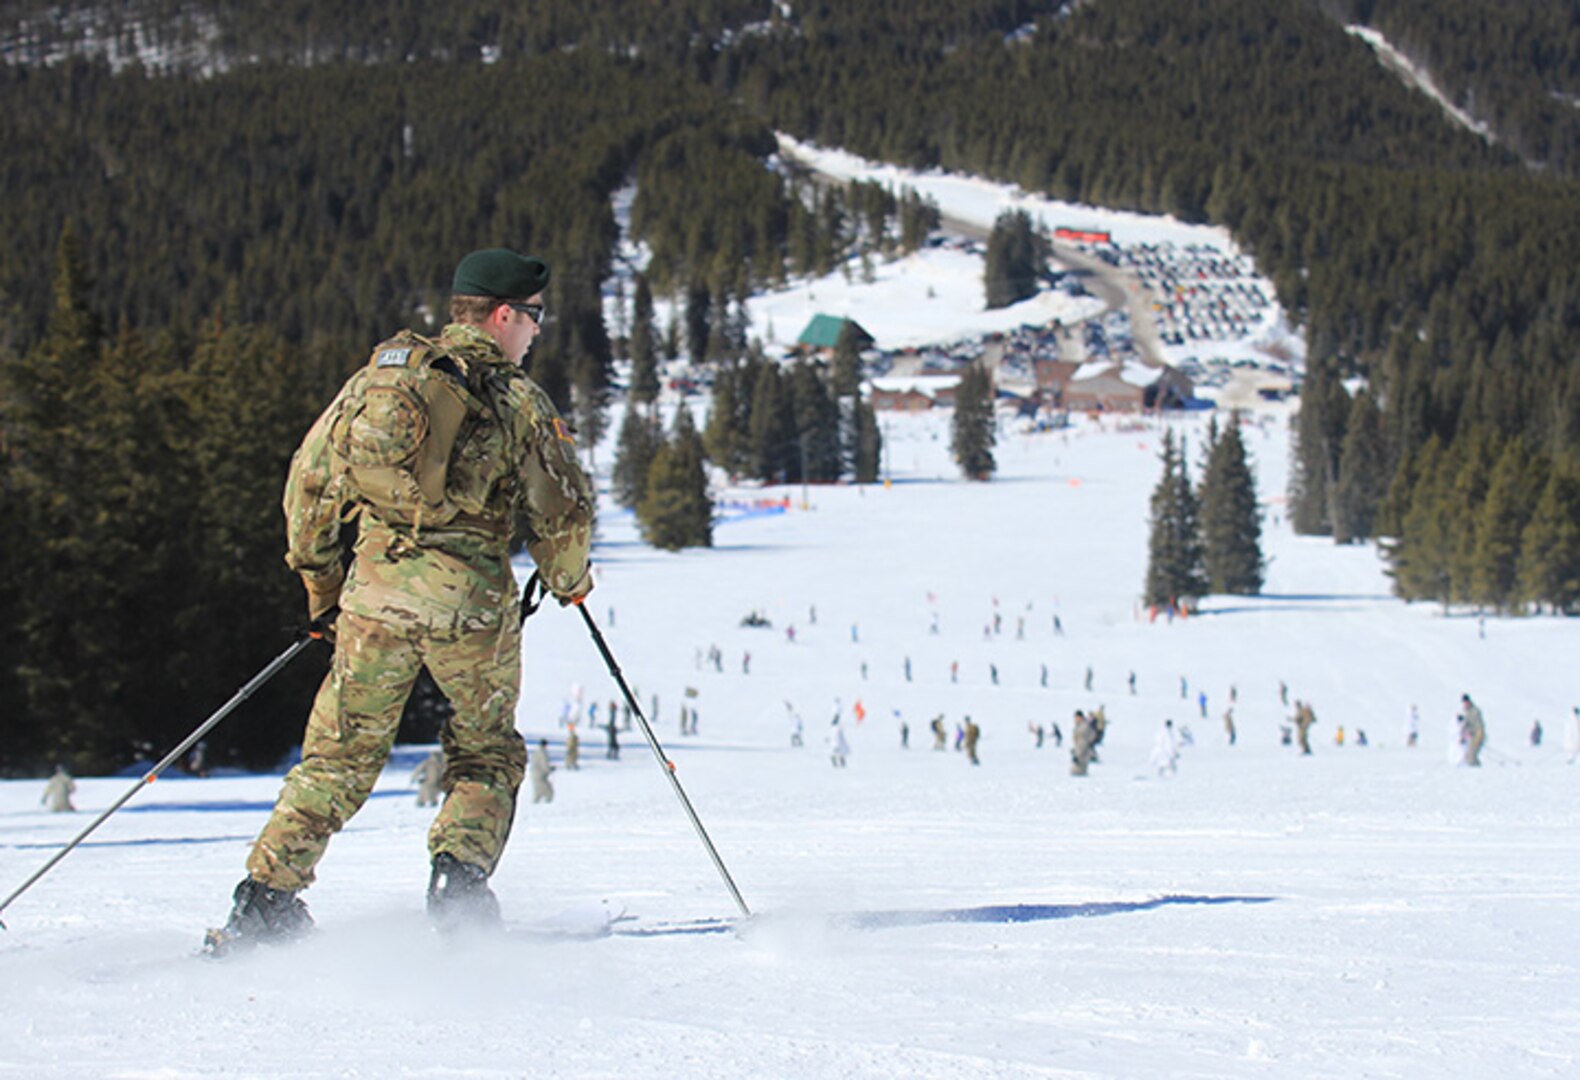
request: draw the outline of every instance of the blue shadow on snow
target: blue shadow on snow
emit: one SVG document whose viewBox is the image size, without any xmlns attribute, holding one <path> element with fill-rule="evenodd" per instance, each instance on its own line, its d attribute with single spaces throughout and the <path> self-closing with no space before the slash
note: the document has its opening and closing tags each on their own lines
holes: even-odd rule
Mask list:
<svg viewBox="0 0 1580 1080">
<path fill-rule="evenodd" d="M 1259 904 L 1272 902 L 1277 898 L 1265 896 L 1212 896 L 1169 895 L 1138 901 L 1105 901 L 1065 904 L 1027 904 L 993 905 L 966 908 L 834 913 L 827 917 L 833 927 L 861 930 L 880 930 L 939 924 L 1012 924 L 1135 913 L 1173 906 L 1213 906 L 1231 904 Z M 733 932 L 741 927 L 745 921 L 736 919 L 701 919 L 683 922 L 663 923 L 617 930 L 616 934 L 631 936 L 676 936 Z"/>
</svg>

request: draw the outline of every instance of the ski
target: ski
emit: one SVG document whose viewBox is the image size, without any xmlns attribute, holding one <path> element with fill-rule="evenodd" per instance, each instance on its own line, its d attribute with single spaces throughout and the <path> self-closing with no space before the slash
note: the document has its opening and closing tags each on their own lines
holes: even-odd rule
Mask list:
<svg viewBox="0 0 1580 1080">
<path fill-rule="evenodd" d="M 584 941 L 601 939 L 623 932 L 622 928 L 638 919 L 622 905 L 600 900 L 567 908 L 546 917 L 522 921 L 507 921 L 494 925 L 474 925 L 445 928 L 427 922 L 428 927 L 445 939 L 460 942 L 501 938 L 528 941 Z M 222 959 L 252 951 L 260 945 L 277 946 L 294 945 L 323 932 L 319 928 L 287 938 L 262 942 L 223 926 L 206 930 L 198 955 L 211 959 Z"/>
</svg>

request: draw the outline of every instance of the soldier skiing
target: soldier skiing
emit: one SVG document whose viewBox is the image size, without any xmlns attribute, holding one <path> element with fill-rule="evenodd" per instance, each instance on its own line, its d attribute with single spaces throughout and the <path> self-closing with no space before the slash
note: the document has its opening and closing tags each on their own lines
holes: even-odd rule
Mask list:
<svg viewBox="0 0 1580 1080">
<path fill-rule="evenodd" d="M 977 747 L 981 734 L 979 726 L 969 716 L 965 716 L 964 721 L 964 748 L 971 765 L 975 766 L 980 764 L 977 754 Z"/>
<path fill-rule="evenodd" d="M 543 260 L 496 248 L 471 252 L 459 262 L 451 284 L 450 322 L 436 339 L 405 331 L 378 345 L 309 430 L 291 462 L 284 498 L 289 564 L 306 586 L 309 620 L 334 638 L 335 658 L 309 716 L 301 761 L 288 775 L 272 815 L 253 847 L 226 926 L 208 936 L 210 949 L 297 937 L 313 925 L 299 892 L 309 886 L 330 839 L 363 806 L 388 756 L 404 704 L 423 665 L 456 708 L 440 735 L 447 762 L 444 800 L 429 832 L 428 913 L 441 928 L 499 922 L 499 904 L 488 884 L 510 833 L 528 754 L 515 725 L 521 658 L 517 594 L 508 556 L 518 520 L 542 584 L 563 604 L 580 602 L 593 589 L 589 563 L 594 501 L 569 431 L 547 396 L 519 367 L 540 332 L 551 269 Z M 358 523 L 348 574 L 343 557 L 341 527 L 350 518 Z"/>
<path fill-rule="evenodd" d="M 1310 755 L 1312 751 L 1309 739 L 1309 731 L 1316 721 L 1314 711 L 1308 703 L 1297 699 L 1295 703 L 1295 714 L 1293 720 L 1300 749 L 1302 755 Z"/>
<path fill-rule="evenodd" d="M 1096 733 L 1093 723 L 1082 710 L 1075 710 L 1071 738 L 1072 747 L 1071 760 L 1071 776 L 1088 776 L 1088 768 L 1094 756 Z"/>
</svg>

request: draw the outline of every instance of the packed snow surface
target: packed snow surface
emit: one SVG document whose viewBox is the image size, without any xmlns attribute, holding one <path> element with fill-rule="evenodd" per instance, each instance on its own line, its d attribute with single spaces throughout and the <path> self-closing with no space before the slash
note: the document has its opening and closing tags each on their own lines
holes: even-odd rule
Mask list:
<svg viewBox="0 0 1580 1080">
<path fill-rule="evenodd" d="M 1580 626 L 1570 620 L 1487 618 L 1395 601 L 1375 551 L 1293 536 L 1283 515 L 1288 420 L 1280 405 L 1255 415 L 1246 436 L 1266 509 L 1264 595 L 1208 598 L 1198 617 L 1154 620 L 1138 604 L 1163 425 L 1185 434 L 1195 463 L 1205 420 L 1076 422 L 1070 431 L 1030 435 L 1003 423 L 992 483 L 965 483 L 949 459 L 948 413 L 883 417 L 888 484 L 727 491 L 713 549 L 661 554 L 602 496 L 593 613 L 754 917 L 738 912 L 638 730 L 622 732 L 617 762 L 585 720 L 619 696 L 579 617 L 550 604 L 526 626 L 520 729 L 561 763 L 565 710 L 582 717 L 582 768 L 556 771 L 553 803 L 524 802 L 495 879 L 511 933 L 457 943 L 436 937 L 423 917 L 430 810 L 417 808 L 409 773 L 428 748 L 401 748 L 365 808 L 332 844 L 307 897 L 320 929 L 305 943 L 212 961 L 196 955 L 204 928 L 221 922 L 280 777 L 166 774 L 6 910 L 0 948 L 0 1078 L 987 1077 L 1568 1077 L 1580 1068 L 1580 768 L 1564 727 L 1576 703 Z M 75 815 L 44 812 L 41 780 L 0 782 L 0 888 L 9 893 L 134 781 L 81 778 Z M 946 305 L 980 293 L 980 263 L 935 250 L 922 285 L 881 266 L 857 317 L 883 334 L 991 330 Z M 1467 691 L 1484 709 L 1491 740 L 1480 770 L 1449 764 L 1453 716 Z M 1067 743 L 1073 710 L 1102 705 L 1110 727 L 1090 776 L 1071 777 Z M 763 297 L 752 312 L 788 341 L 810 310 L 840 311 L 855 282 L 836 274 L 795 317 Z M 955 220 L 997 213 L 987 187 L 935 179 L 927 190 Z M 1120 242 L 1189 242 L 1171 222 L 1093 213 L 1078 220 L 1113 228 Z M 1157 776 L 1149 754 L 1165 718 L 1193 730 L 1175 775 Z M 1279 738 L 1297 699 L 1315 707 L 1314 754 L 1302 758 Z M 967 714 L 982 727 L 979 767 L 952 745 Z M 851 749 L 846 769 L 831 766 L 828 736 L 836 705 Z M 629 914 L 599 939 L 580 933 L 604 911 Z M 928 722 L 941 714 L 950 748 L 932 751 Z M 1419 746 L 1403 745 L 1410 706 L 1420 709 Z M 698 714 L 698 735 L 678 733 L 683 701 Z M 287 643 L 256 642 L 260 667 Z M 1222 713 L 1232 705 L 1238 740 L 1229 746 Z"/>
<path fill-rule="evenodd" d="M 995 481 L 964 483 L 948 461 L 946 414 L 886 419 L 892 486 L 743 490 L 711 549 L 664 555 L 640 544 L 629 517 L 604 507 L 591 608 L 657 732 L 755 917 L 744 924 L 638 731 L 624 733 L 617 763 L 585 729 L 582 769 L 556 771 L 553 804 L 524 804 L 495 883 L 513 934 L 451 943 L 429 931 L 422 912 L 429 811 L 415 806 L 408 750 L 330 850 L 307 897 L 320 928 L 306 943 L 213 961 L 195 955 L 204 927 L 218 923 L 280 782 L 274 775 L 156 782 L 8 910 L 0 945 L 0 1077 L 1467 1077 L 1573 1076 L 1580 1065 L 1580 770 L 1563 744 L 1580 626 L 1549 618 L 1479 620 L 1394 600 L 1374 551 L 1292 536 L 1280 513 L 1287 439 L 1284 414 L 1269 413 L 1246 435 L 1268 508 L 1264 596 L 1209 599 L 1199 617 L 1151 621 L 1137 603 L 1161 430 L 1081 421 L 1068 433 L 1002 435 Z M 616 692 L 579 618 L 551 605 L 527 624 L 521 730 L 560 743 L 562 705 L 577 688 L 604 713 Z M 81 779 L 75 816 L 40 809 L 41 780 L 0 783 L 0 880 L 11 889 L 132 782 L 123 777 Z M 1069 776 L 1068 747 L 1036 746 L 1029 724 L 1070 726 L 1073 709 L 1105 705 L 1111 726 L 1090 777 Z M 1449 765 L 1449 726 L 1465 691 L 1485 709 L 1491 742 L 1480 770 Z M 1156 776 L 1147 757 L 1163 719 L 1193 728 L 1176 775 Z M 1301 758 L 1278 735 L 1297 698 L 1316 708 L 1315 753 Z M 635 915 L 594 941 L 564 931 L 587 907 Z M 832 768 L 825 739 L 837 698 L 852 750 L 847 769 Z M 951 744 L 966 714 L 983 727 L 979 767 Z M 927 722 L 942 713 L 951 749 L 932 751 Z M 1403 746 L 1409 705 L 1420 708 L 1420 746 Z M 697 708 L 699 735 L 678 734 L 682 700 Z M 1238 741 L 1230 747 L 1221 722 L 1232 688 Z M 804 721 L 804 746 L 791 747 L 792 708 Z M 1202 432 L 1193 420 L 1175 421 L 1196 449 Z M 1526 733 L 1539 718 L 1548 736 L 1534 749 Z M 260 666 L 282 644 L 258 642 Z M 754 610 L 772 627 L 739 625 Z"/>
</svg>

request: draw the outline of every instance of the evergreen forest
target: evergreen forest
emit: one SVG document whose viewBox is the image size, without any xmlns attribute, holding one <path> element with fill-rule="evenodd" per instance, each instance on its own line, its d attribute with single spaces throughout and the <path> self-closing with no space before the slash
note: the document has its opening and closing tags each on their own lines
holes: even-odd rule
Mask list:
<svg viewBox="0 0 1580 1080">
<path fill-rule="evenodd" d="M 655 469 L 681 486 L 649 504 L 685 538 L 705 535 L 688 494 L 698 453 L 743 476 L 873 476 L 876 428 L 843 369 L 764 372 L 741 333 L 740 307 L 759 286 L 920 242 L 928 212 L 873 191 L 822 188 L 772 166 L 775 129 L 878 159 L 978 173 L 1062 198 L 1224 224 L 1256 258 L 1310 341 L 1290 508 L 1299 528 L 1344 542 L 1384 538 L 1402 597 L 1571 613 L 1580 602 L 1580 372 L 1573 346 L 1580 323 L 1580 8 L 1535 0 L 1102 0 L 915 0 L 904 5 L 746 0 L 485 0 L 242 4 L 229 0 L 18 1 L 0 12 L 0 410 L 0 770 L 103 769 L 159 753 L 275 653 L 302 619 L 301 591 L 280 560 L 279 487 L 291 449 L 341 379 L 395 328 L 437 329 L 454 260 L 470 248 L 505 244 L 552 261 L 551 327 L 531 356 L 531 372 L 588 437 L 619 407 L 614 361 L 630 359 L 635 404 L 650 407 L 655 357 L 684 354 L 730 372 L 734 432 L 719 434 L 711 416 L 665 436 L 645 411 L 626 416 L 647 457 L 623 496 L 639 507 Z M 306 664 L 214 736 L 214 760 L 266 764 L 296 742 L 316 675 Z M 634 185 L 633 230 L 653 253 L 624 327 L 604 325 L 602 295 L 618 252 L 611 197 Z M 1346 24 L 1378 28 L 1491 133 L 1469 132 L 1383 66 Z M 682 326 L 654 321 L 655 296 L 683 303 Z"/>
</svg>

